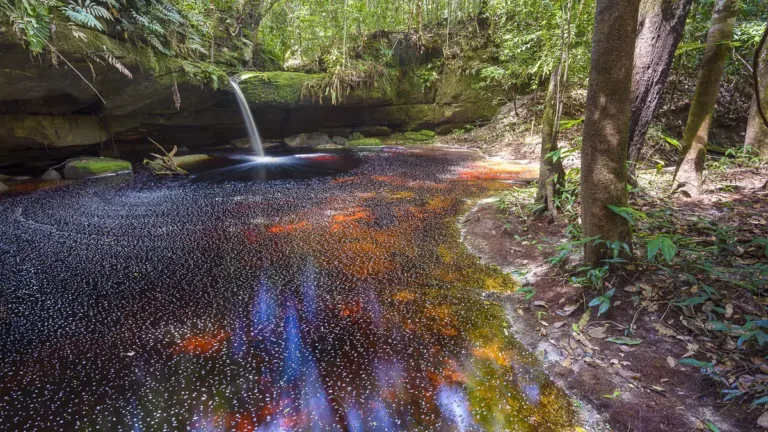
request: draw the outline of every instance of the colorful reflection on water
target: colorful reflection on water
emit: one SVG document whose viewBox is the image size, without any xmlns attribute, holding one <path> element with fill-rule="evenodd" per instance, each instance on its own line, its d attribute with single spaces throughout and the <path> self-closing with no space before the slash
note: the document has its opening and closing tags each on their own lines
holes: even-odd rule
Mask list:
<svg viewBox="0 0 768 432">
<path fill-rule="evenodd" d="M 0 201 L 0 242 L 1 318 L 0 421 L 8 430 L 390 431 L 571 430 L 573 415 L 570 400 L 537 369 L 535 360 L 509 336 L 501 306 L 483 299 L 483 291 L 514 291 L 514 282 L 499 272 L 482 265 L 460 245 L 455 219 L 466 207 L 466 197 L 479 197 L 504 185 L 493 176 L 462 176 L 478 158 L 475 154 L 423 149 L 419 151 L 365 153 L 362 167 L 341 177 L 256 183 L 189 184 L 182 187 L 159 187 L 136 180 L 109 179 L 66 186 Z"/>
</svg>

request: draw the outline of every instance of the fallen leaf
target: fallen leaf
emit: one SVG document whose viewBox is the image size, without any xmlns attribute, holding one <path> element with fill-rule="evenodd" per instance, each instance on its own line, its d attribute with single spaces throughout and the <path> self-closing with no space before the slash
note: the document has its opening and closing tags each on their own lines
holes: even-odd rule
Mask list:
<svg viewBox="0 0 768 432">
<path fill-rule="evenodd" d="M 547 308 L 546 302 L 542 301 L 535 301 L 531 304 L 534 306 L 543 307 L 543 308 Z"/>
<path fill-rule="evenodd" d="M 768 428 L 768 411 L 766 411 L 759 417 L 757 421 L 758 425 L 764 428 Z"/>
<path fill-rule="evenodd" d="M 672 357 L 668 355 L 666 359 L 668 364 L 671 368 L 675 368 L 676 364 L 677 366 L 677 361 Z"/>
<path fill-rule="evenodd" d="M 624 337 L 612 337 L 612 338 L 605 339 L 610 342 L 622 345 L 637 345 L 643 342 L 641 341 L 643 340 Z"/>
<path fill-rule="evenodd" d="M 560 322 L 555 322 L 553 325 L 553 327 L 557 329 L 561 327 L 565 324 L 565 321 L 558 321 Z"/>
<path fill-rule="evenodd" d="M 602 327 L 597 327 L 590 329 L 587 333 L 590 337 L 598 339 L 602 339 L 606 337 L 605 333 L 607 329 L 607 325 Z"/>
<path fill-rule="evenodd" d="M 676 334 L 673 330 L 666 326 L 660 323 L 659 323 L 652 324 L 660 334 L 667 336 L 675 336 Z"/>
<path fill-rule="evenodd" d="M 617 373 L 622 377 L 628 380 L 639 380 L 641 377 L 641 375 L 637 373 L 630 371 L 626 369 L 617 369 Z"/>
<path fill-rule="evenodd" d="M 567 304 L 562 310 L 558 310 L 557 309 L 556 314 L 563 316 L 568 316 L 578 308 L 579 304 L 578 303 L 576 304 Z"/>
</svg>

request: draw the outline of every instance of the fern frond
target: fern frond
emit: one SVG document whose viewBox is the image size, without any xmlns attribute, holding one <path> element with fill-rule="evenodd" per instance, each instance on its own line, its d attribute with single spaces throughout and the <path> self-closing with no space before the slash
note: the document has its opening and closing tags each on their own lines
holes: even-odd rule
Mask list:
<svg viewBox="0 0 768 432">
<path fill-rule="evenodd" d="M 91 28 L 101 31 L 104 30 L 103 25 L 92 15 L 88 13 L 82 9 L 78 6 L 70 4 L 68 7 L 61 9 L 64 14 L 73 22 L 80 25 Z"/>
<path fill-rule="evenodd" d="M 119 71 L 125 75 L 132 80 L 132 75 L 130 71 L 118 60 L 110 53 L 107 50 L 106 46 L 103 47 L 104 51 L 101 54 L 107 61 Z"/>
</svg>

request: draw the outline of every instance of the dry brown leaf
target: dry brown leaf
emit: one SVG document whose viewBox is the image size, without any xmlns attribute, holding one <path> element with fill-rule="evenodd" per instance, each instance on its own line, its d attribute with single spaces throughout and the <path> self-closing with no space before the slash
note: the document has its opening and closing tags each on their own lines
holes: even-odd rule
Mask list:
<svg viewBox="0 0 768 432">
<path fill-rule="evenodd" d="M 607 329 L 607 325 L 602 327 L 597 327 L 590 329 L 587 333 L 590 337 L 598 339 L 602 339 L 606 337 L 607 336 L 605 333 Z"/>
<path fill-rule="evenodd" d="M 676 364 L 677 366 L 677 361 L 672 357 L 671 356 L 667 356 L 666 360 L 668 364 L 671 368 L 675 368 Z"/>
<path fill-rule="evenodd" d="M 666 326 L 660 323 L 655 323 L 653 325 L 659 333 L 665 336 L 675 336 L 676 334 L 673 330 Z"/>
</svg>

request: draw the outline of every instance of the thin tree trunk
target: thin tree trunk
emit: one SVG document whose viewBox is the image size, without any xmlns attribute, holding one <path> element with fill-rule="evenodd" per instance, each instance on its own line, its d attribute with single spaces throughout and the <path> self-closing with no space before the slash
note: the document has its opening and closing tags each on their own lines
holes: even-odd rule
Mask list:
<svg viewBox="0 0 768 432">
<path fill-rule="evenodd" d="M 558 85 L 561 75 L 561 68 L 559 67 L 552 72 L 549 87 L 546 98 L 542 122 L 540 168 L 540 173 L 538 181 L 538 189 L 535 202 L 542 205 L 539 215 L 548 210 L 553 216 L 557 215 L 555 201 L 558 190 L 564 179 L 565 174 L 561 158 L 556 162 L 548 155 L 558 149 L 558 126 L 556 118 L 559 97 L 558 90 Z"/>
<path fill-rule="evenodd" d="M 649 126 L 662 101 L 662 94 L 668 80 L 677 48 L 683 36 L 687 17 L 690 11 L 693 0 L 642 0 L 641 3 L 633 70 L 632 103 L 630 122 L 629 160 L 636 163 L 640 155 Z"/>
<path fill-rule="evenodd" d="M 585 244 L 585 264 L 599 266 L 612 253 L 605 242 L 616 241 L 631 245 L 631 231 L 627 220 L 610 210 L 608 206 L 626 207 L 628 203 L 626 162 L 628 149 L 632 75 L 637 23 L 640 0 L 597 0 L 591 63 L 583 137 L 581 172 L 581 207 L 582 229 L 585 238 L 598 237 L 604 242 Z"/>
<path fill-rule="evenodd" d="M 708 33 L 705 51 L 702 60 L 696 89 L 690 110 L 683 138 L 681 151 L 675 177 L 682 185 L 682 189 L 690 195 L 698 195 L 701 191 L 709 130 L 723 74 L 726 59 L 730 51 L 732 38 L 739 4 L 739 0 L 716 0 L 711 26 Z"/>
<path fill-rule="evenodd" d="M 754 66 L 758 67 L 755 71 L 756 85 L 757 83 L 756 92 L 751 105 L 745 140 L 745 146 L 751 147 L 761 155 L 768 156 L 768 127 L 764 122 L 757 108 L 757 96 L 759 93 L 759 98 L 764 112 L 768 112 L 768 48 L 763 45 L 761 53 L 756 53 L 758 60 Z M 766 31 L 768 35 L 768 27 Z"/>
</svg>

